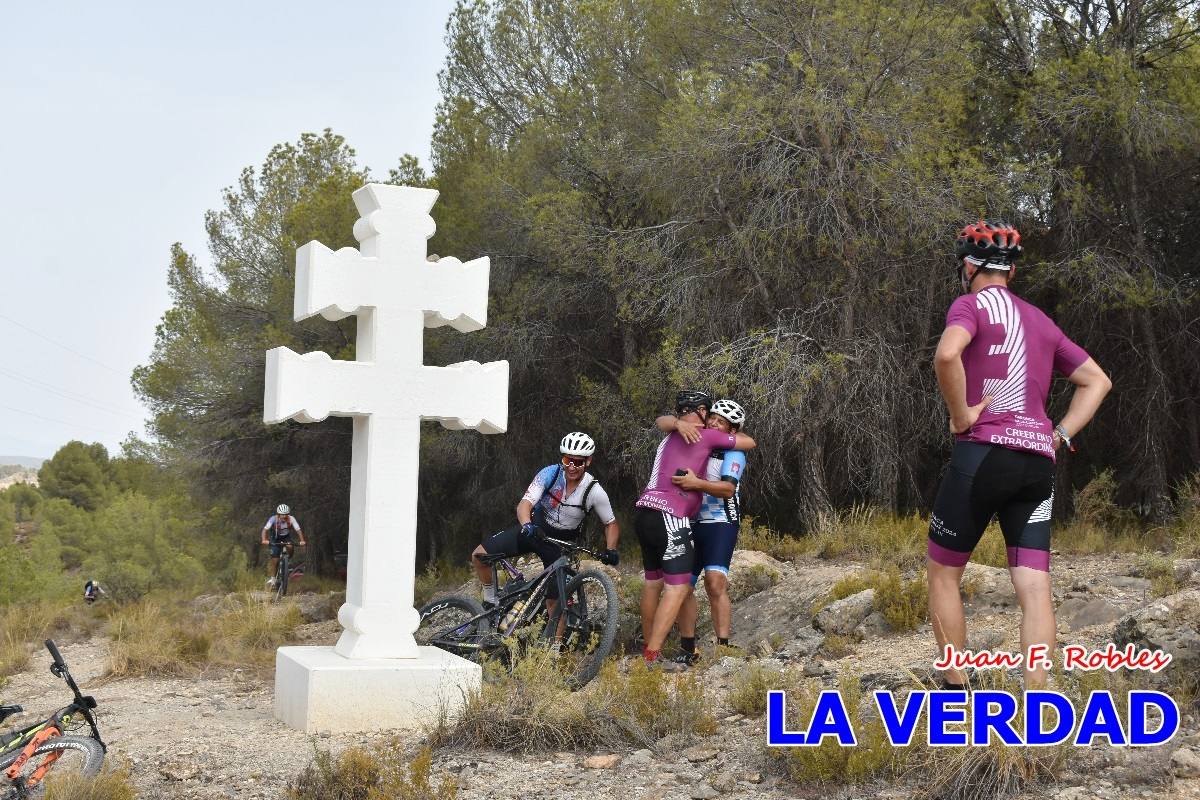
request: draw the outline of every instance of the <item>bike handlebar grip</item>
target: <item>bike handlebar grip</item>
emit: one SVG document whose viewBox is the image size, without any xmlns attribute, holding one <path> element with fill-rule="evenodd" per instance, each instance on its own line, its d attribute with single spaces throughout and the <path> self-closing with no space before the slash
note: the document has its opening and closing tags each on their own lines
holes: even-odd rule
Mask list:
<svg viewBox="0 0 1200 800">
<path fill-rule="evenodd" d="M 47 639 L 44 643 L 54 660 L 55 665 L 61 666 L 65 666 L 65 663 L 60 653 L 53 640 Z"/>
</svg>

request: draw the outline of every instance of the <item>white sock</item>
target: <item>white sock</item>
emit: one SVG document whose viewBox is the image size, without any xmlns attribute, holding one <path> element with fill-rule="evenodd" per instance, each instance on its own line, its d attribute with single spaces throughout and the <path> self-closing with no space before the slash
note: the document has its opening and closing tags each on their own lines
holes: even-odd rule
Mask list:
<svg viewBox="0 0 1200 800">
<path fill-rule="evenodd" d="M 495 587 L 489 584 L 484 586 L 482 592 L 483 600 L 490 603 L 496 603 L 496 592 Z"/>
</svg>

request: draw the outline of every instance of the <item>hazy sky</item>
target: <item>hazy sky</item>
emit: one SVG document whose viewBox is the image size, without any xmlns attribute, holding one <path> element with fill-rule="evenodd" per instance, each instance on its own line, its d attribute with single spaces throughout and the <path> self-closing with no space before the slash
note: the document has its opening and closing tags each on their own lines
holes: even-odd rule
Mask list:
<svg viewBox="0 0 1200 800">
<path fill-rule="evenodd" d="M 329 127 L 346 137 L 364 165 L 383 178 L 404 152 L 418 155 L 426 169 L 437 94 L 436 77 L 445 57 L 444 27 L 454 0 L 378 0 L 342 5 L 295 0 L 277 2 L 212 0 L 204 3 L 6 3 L 0 37 L 0 277 L 0 455 L 48 456 L 69 439 L 103 442 L 113 452 L 129 431 L 141 432 L 145 413 L 130 389 L 129 372 L 152 352 L 155 326 L 167 306 L 166 271 L 172 241 L 209 263 L 202 218 L 245 166 L 260 164 L 272 145 Z"/>
</svg>

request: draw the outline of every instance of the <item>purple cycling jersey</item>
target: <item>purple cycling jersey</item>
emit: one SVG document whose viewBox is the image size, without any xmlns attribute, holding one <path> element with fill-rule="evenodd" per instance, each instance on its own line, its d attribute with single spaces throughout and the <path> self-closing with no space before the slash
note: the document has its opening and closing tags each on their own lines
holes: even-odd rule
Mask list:
<svg viewBox="0 0 1200 800">
<path fill-rule="evenodd" d="M 635 506 L 662 511 L 681 518 L 689 518 L 695 515 L 703 497 L 702 493 L 682 490 L 670 481 L 678 470 L 689 469 L 701 475 L 711 451 L 732 449 L 736 441 L 736 436 L 714 429 L 700 429 L 701 440 L 694 444 L 688 444 L 677 431 L 665 437 L 659 445 L 650 479 Z"/>
<path fill-rule="evenodd" d="M 961 357 L 966 377 L 967 404 L 976 405 L 986 395 L 993 399 L 967 433 L 957 435 L 957 440 L 996 445 L 1015 450 L 1033 452 L 1054 459 L 1053 427 L 1044 408 L 1054 369 L 1068 376 L 1089 358 L 1087 353 L 1068 338 L 1046 314 L 1001 286 L 990 286 L 977 293 L 962 296 L 951 305 L 946 321 L 947 328 L 957 324 L 973 336 Z"/>
</svg>

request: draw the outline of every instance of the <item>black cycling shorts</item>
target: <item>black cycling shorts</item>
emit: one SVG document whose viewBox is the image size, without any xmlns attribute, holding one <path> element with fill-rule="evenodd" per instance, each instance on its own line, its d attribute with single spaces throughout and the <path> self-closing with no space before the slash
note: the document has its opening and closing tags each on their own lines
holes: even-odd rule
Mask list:
<svg viewBox="0 0 1200 800">
<path fill-rule="evenodd" d="M 1006 542 L 1008 565 L 1049 571 L 1050 523 L 1053 502 L 1054 462 L 1046 456 L 983 443 L 957 442 L 941 483 L 930 520 L 928 555 L 931 560 L 949 566 L 964 567 L 993 517 L 997 517 Z"/>
<path fill-rule="evenodd" d="M 293 543 L 289 537 L 271 540 L 269 544 L 270 554 L 271 558 L 277 558 L 281 556 L 282 551 L 286 546 L 290 557 L 294 550 Z"/>
<path fill-rule="evenodd" d="M 665 512 L 644 508 L 638 508 L 634 525 L 641 549 L 646 581 L 660 580 L 673 585 L 691 583 L 694 558 L 694 546 L 689 519 L 676 517 Z"/>
<path fill-rule="evenodd" d="M 513 556 L 529 553 L 536 553 L 546 568 L 563 555 L 560 547 L 542 539 L 523 533 L 522 526 L 518 525 L 505 529 L 489 537 L 482 542 L 482 546 L 489 555 L 503 554 Z M 548 526 L 538 526 L 540 530 L 548 536 L 562 540 L 574 540 L 577 532 L 573 530 L 561 530 Z M 547 597 L 556 599 L 558 592 L 556 581 L 551 581 L 548 586 Z"/>
</svg>

